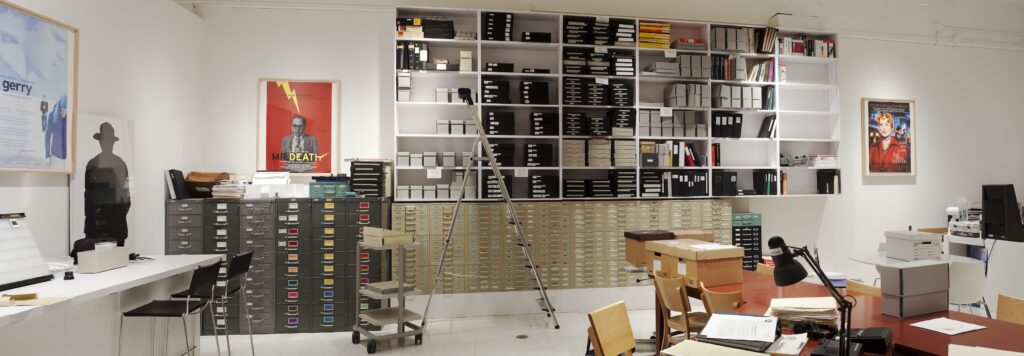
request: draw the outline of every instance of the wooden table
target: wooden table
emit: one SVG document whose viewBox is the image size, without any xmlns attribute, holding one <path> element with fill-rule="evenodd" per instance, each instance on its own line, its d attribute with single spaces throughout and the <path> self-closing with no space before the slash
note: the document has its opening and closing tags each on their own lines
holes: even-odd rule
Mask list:
<svg viewBox="0 0 1024 356">
<path fill-rule="evenodd" d="M 857 305 L 853 308 L 851 324 L 854 328 L 877 327 L 888 327 L 893 331 L 895 351 L 907 354 L 922 354 L 947 355 L 948 345 L 952 343 L 961 345 L 978 346 L 1020 352 L 1024 352 L 1024 325 L 1020 325 L 988 318 L 952 311 L 947 311 L 909 318 L 902 319 L 881 314 L 881 299 L 877 297 L 850 293 L 857 301 Z M 773 298 L 816 297 L 829 296 L 825 286 L 803 282 L 787 287 L 776 287 L 772 276 L 744 270 L 744 283 L 708 288 L 716 292 L 742 292 L 745 304 L 738 309 L 738 312 L 761 315 L 765 313 Z M 944 317 L 969 323 L 985 326 L 985 329 L 951 336 L 911 326 L 910 324 L 939 317 Z M 812 342 L 801 355 L 809 355 L 816 343 Z M 839 289 L 842 294 L 846 289 Z"/>
</svg>

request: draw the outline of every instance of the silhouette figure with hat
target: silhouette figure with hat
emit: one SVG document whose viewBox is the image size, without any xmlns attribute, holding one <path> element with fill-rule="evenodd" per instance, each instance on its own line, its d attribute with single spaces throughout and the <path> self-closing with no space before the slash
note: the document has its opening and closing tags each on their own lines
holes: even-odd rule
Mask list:
<svg viewBox="0 0 1024 356">
<path fill-rule="evenodd" d="M 119 246 L 123 246 L 125 240 L 128 236 L 127 215 L 131 205 L 129 187 L 129 178 L 127 166 L 123 159 L 113 153 L 113 145 L 119 140 L 111 124 L 105 122 L 100 125 L 100 131 L 92 136 L 99 141 L 101 152 L 87 162 L 85 173 L 85 186 L 84 201 L 85 222 L 84 231 L 86 239 L 116 239 Z"/>
</svg>

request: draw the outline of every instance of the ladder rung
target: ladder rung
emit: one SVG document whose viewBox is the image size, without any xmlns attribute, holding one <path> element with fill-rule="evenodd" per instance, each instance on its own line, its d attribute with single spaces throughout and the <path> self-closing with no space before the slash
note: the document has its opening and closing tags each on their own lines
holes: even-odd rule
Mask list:
<svg viewBox="0 0 1024 356">
<path fill-rule="evenodd" d="M 489 161 L 489 158 L 487 157 L 472 157 L 471 160 L 476 161 Z"/>
</svg>

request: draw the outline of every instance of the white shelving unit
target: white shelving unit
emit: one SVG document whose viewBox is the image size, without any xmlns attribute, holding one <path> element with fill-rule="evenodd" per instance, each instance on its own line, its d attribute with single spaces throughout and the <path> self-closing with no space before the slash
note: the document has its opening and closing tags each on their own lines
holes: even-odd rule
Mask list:
<svg viewBox="0 0 1024 356">
<path fill-rule="evenodd" d="M 554 158 L 555 167 L 507 167 L 522 173 L 558 176 L 558 196 L 562 197 L 562 180 L 567 179 L 592 179 L 606 177 L 608 171 L 623 169 L 636 171 L 638 178 L 641 170 L 695 170 L 707 172 L 709 185 L 712 171 L 731 170 L 739 172 L 739 189 L 752 189 L 752 170 L 774 169 L 781 180 L 784 173 L 787 178 L 787 195 L 766 196 L 821 197 L 817 192 L 816 175 L 819 169 L 804 167 L 780 167 L 779 155 L 839 155 L 839 125 L 838 58 L 780 55 L 778 46 L 773 54 L 643 48 L 639 46 L 611 46 L 561 43 L 564 17 L 575 14 L 513 12 L 513 41 L 414 39 L 395 38 L 395 41 L 429 41 L 432 59 L 442 58 L 458 64 L 458 51 L 472 51 L 474 67 L 465 72 L 412 71 L 413 102 L 395 102 L 395 152 L 468 152 L 473 135 L 436 135 L 433 124 L 437 119 L 470 120 L 462 103 L 433 103 L 433 88 L 469 88 L 479 96 L 481 79 L 492 78 L 509 81 L 512 88 L 512 103 L 518 102 L 517 84 L 523 80 L 549 82 L 550 105 L 510 104 L 479 104 L 477 113 L 482 116 L 489 111 L 510 111 L 516 114 L 517 130 L 515 135 L 490 135 L 497 143 L 517 143 L 517 152 L 523 143 L 553 143 L 558 156 Z M 638 136 L 626 137 L 563 136 L 562 123 L 566 112 L 600 113 L 611 109 L 662 110 L 661 94 L 666 86 L 675 83 L 718 85 L 756 86 L 775 90 L 775 107 L 769 109 L 669 108 L 674 111 L 687 110 L 699 112 L 709 127 L 705 137 Z M 693 143 L 708 157 L 713 143 L 722 145 L 721 166 L 655 168 L 633 167 L 562 167 L 562 139 L 602 138 L 632 141 L 638 153 L 640 141 L 683 141 Z M 768 82 L 686 78 L 641 73 L 647 64 L 656 60 L 665 60 L 678 54 L 731 55 L 747 61 L 748 67 L 762 61 L 775 60 L 776 80 Z M 564 77 L 594 78 L 632 82 L 635 96 L 633 106 L 613 106 L 562 105 L 561 83 Z M 576 75 L 562 74 L 562 53 L 567 47 L 632 52 L 637 66 L 635 76 Z M 480 32 L 482 13 L 488 11 L 398 7 L 396 16 L 443 16 L 454 20 L 456 30 Z M 716 111 L 743 114 L 745 123 L 741 139 L 711 137 L 711 117 Z M 527 114 L 531 112 L 557 113 L 559 124 L 558 136 L 523 136 Z M 672 39 L 682 36 L 709 39 L 712 25 L 737 26 L 706 22 L 627 18 L 637 24 L 641 21 L 667 22 L 672 25 Z M 448 184 L 449 174 L 442 175 L 442 179 L 427 179 L 427 167 L 398 167 L 394 185 L 423 185 Z M 756 138 L 761 119 L 772 115 L 778 117 L 776 138 Z M 802 35 L 815 39 L 838 39 L 835 33 L 783 28 L 779 37 Z M 554 43 L 518 42 L 523 31 L 550 32 Z M 486 62 L 515 63 L 515 73 L 480 72 Z M 526 178 L 517 175 L 510 186 L 522 193 Z M 483 178 L 478 173 L 475 178 L 477 198 L 482 197 Z M 518 201 L 547 201 L 560 199 L 531 199 L 517 193 L 513 198 Z M 525 68 L 549 69 L 550 73 L 520 73 Z M 645 197 L 644 199 L 679 199 L 692 197 Z M 780 80 L 783 66 L 786 70 L 786 81 Z M 728 198 L 748 198 L 753 196 L 718 196 Z M 613 200 L 606 198 L 586 198 L 597 200 Z M 455 171 L 450 166 L 442 171 Z"/>
</svg>

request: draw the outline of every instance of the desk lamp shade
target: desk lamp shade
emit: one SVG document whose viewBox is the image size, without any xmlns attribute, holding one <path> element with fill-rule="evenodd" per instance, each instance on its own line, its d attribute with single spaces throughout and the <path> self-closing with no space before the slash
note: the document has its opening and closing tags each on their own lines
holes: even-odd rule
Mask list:
<svg viewBox="0 0 1024 356">
<path fill-rule="evenodd" d="M 769 252 L 775 264 L 774 277 L 776 285 L 781 286 L 788 286 L 800 282 L 808 276 L 806 269 L 798 262 L 794 260 L 793 255 L 783 239 L 779 236 L 775 236 L 768 241 Z"/>
</svg>

